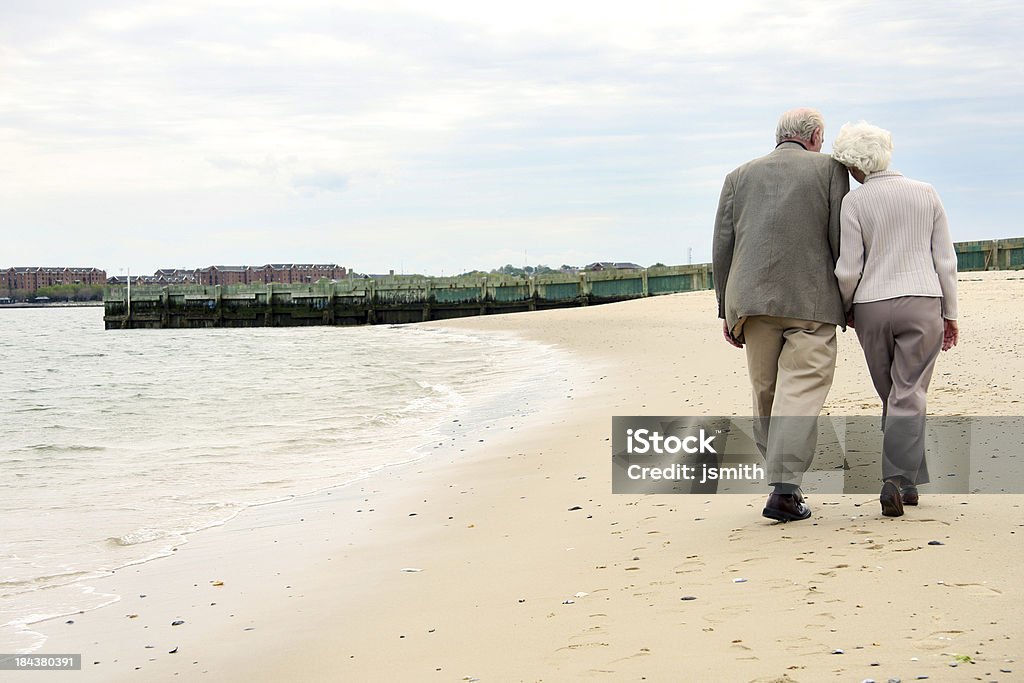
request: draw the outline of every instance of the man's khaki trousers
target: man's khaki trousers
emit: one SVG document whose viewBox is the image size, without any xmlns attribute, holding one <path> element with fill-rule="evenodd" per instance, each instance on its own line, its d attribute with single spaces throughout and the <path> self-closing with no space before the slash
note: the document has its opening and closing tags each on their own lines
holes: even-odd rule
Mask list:
<svg viewBox="0 0 1024 683">
<path fill-rule="evenodd" d="M 749 316 L 745 321 L 742 328 L 753 395 L 754 416 L 762 419 L 754 419 L 755 441 L 765 459 L 769 484 L 799 486 L 804 472 L 809 468 L 817 446 L 817 420 L 833 381 L 836 361 L 836 325 L 790 318 L 767 316 Z"/>
</svg>

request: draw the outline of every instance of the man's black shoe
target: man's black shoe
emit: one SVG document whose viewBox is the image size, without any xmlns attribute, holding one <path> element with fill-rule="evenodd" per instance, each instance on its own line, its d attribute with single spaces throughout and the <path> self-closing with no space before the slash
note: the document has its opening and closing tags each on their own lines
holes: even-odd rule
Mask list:
<svg viewBox="0 0 1024 683">
<path fill-rule="evenodd" d="M 762 512 L 763 517 L 782 522 L 805 520 L 811 516 L 811 512 L 808 506 L 803 502 L 801 495 L 771 493 L 768 498 L 766 505 Z"/>
</svg>

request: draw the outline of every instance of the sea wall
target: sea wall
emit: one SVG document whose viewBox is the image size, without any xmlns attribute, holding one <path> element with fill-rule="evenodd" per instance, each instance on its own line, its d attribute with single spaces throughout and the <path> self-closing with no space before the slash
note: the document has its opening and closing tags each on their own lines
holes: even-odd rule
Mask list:
<svg viewBox="0 0 1024 683">
<path fill-rule="evenodd" d="M 333 282 L 220 286 L 180 285 L 131 287 L 130 300 L 127 286 L 111 286 L 104 295 L 106 329 L 394 324 L 489 314 L 599 304 L 661 294 L 707 289 L 713 286 L 709 264 L 629 270 L 612 270 L 571 274 L 558 273 L 526 278 L 492 275 L 435 278 L 399 276 L 376 279 L 355 278 Z"/>
<path fill-rule="evenodd" d="M 440 278 L 397 276 L 376 279 L 358 278 L 309 284 L 268 284 L 221 286 L 181 285 L 131 287 L 130 300 L 127 286 L 108 286 L 104 296 L 106 329 L 162 328 L 396 324 L 500 313 L 599 304 L 656 295 L 710 289 L 714 286 L 711 264 L 693 265 L 549 274 L 521 279 L 497 274 Z M 955 243 L 959 272 L 1024 268 L 1024 238 L 965 242 Z"/>
</svg>

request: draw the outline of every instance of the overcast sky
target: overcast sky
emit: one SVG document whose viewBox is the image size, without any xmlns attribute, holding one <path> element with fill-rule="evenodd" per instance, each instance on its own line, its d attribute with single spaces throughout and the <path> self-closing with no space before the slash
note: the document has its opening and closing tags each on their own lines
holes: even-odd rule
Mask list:
<svg viewBox="0 0 1024 683">
<path fill-rule="evenodd" d="M 955 241 L 1024 236 L 1020 218 L 1024 115 L 1024 12 L 1018 2 L 800 2 L 595 2 L 451 0 L 283 1 L 254 0 L 92 1 L 3 0 L 0 9 L 0 267 L 31 265 L 97 266 L 111 273 L 149 273 L 157 268 L 276 262 L 335 262 L 363 272 L 405 271 L 438 275 L 510 264 L 581 264 L 598 260 L 679 263 L 708 261 L 714 213 L 722 180 L 733 167 L 773 149 L 775 121 L 783 110 L 802 105 L 819 107 L 827 121 L 825 152 L 842 122 L 866 119 L 894 132 L 893 168 L 935 185 L 946 206 Z"/>
</svg>

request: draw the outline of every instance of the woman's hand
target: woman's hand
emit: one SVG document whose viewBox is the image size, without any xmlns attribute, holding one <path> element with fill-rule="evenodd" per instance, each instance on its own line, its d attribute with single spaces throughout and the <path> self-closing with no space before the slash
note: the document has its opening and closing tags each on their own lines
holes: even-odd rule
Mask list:
<svg viewBox="0 0 1024 683">
<path fill-rule="evenodd" d="M 952 320 L 944 319 L 944 325 L 942 350 L 947 351 L 957 345 L 959 336 L 958 325 L 956 320 Z"/>
</svg>

